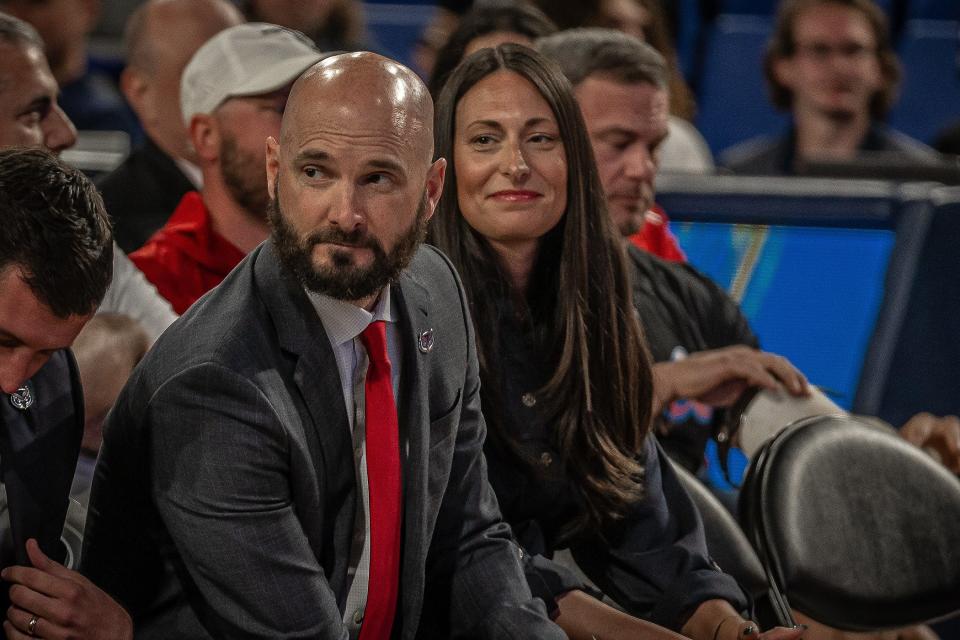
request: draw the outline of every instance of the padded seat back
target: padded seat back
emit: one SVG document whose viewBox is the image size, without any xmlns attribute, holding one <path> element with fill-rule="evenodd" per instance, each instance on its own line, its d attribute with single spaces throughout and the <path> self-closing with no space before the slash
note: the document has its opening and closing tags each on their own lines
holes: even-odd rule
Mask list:
<svg viewBox="0 0 960 640">
<path fill-rule="evenodd" d="M 674 464 L 674 470 L 699 511 L 703 524 L 709 554 L 722 570 L 735 578 L 744 590 L 756 597 L 765 593 L 768 587 L 763 568 L 753 548 L 735 519 L 703 483 L 680 465 Z"/>
<path fill-rule="evenodd" d="M 789 606 L 825 624 L 842 629 L 864 631 L 907 626 L 947 616 L 960 610 L 960 480 L 919 450 L 887 430 L 847 416 L 817 416 L 796 422 L 766 444 L 752 461 L 740 498 L 741 521 L 767 570 L 771 585 L 779 592 L 784 611 Z M 782 625 L 790 622 L 788 612 L 780 611 Z"/>
<path fill-rule="evenodd" d="M 960 26 L 960 21 L 942 20 L 911 20 L 906 24 L 899 48 L 899 52 L 904 71 L 903 83 L 899 93 L 899 99 L 890 114 L 889 121 L 894 128 L 929 144 L 937 134 L 955 122 L 960 112 L 960 73 L 957 60 Z M 959 8 L 960 2 L 950 0 Z"/>
</svg>

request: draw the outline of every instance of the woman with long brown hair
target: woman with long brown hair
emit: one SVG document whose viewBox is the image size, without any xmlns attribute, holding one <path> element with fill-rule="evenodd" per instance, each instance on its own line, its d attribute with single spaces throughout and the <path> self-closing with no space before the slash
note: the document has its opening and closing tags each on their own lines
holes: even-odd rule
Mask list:
<svg viewBox="0 0 960 640">
<path fill-rule="evenodd" d="M 561 625 L 574 637 L 614 637 L 618 630 L 598 632 L 593 608 L 580 597 L 586 585 L 570 571 L 547 559 L 567 548 L 575 566 L 627 613 L 704 640 L 729 640 L 756 634 L 756 626 L 736 613 L 747 606 L 738 586 L 708 560 L 696 511 L 649 432 L 653 383 L 649 359 L 630 293 L 630 276 L 621 243 L 610 224 L 586 132 L 569 84 L 552 63 L 525 47 L 507 44 L 472 54 L 452 73 L 439 98 L 436 116 L 436 153 L 449 161 L 442 199 L 433 220 L 432 239 L 450 257 L 464 281 L 476 330 L 481 371 L 483 410 L 490 430 L 486 449 L 490 477 L 503 512 L 527 554 L 528 579 L 535 593 L 557 607 Z M 779 629 L 762 637 L 793 639 L 801 632 Z"/>
</svg>

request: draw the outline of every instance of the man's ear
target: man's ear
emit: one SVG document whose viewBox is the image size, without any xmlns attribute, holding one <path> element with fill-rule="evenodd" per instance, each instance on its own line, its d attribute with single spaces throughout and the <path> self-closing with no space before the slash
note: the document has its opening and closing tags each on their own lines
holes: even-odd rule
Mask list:
<svg viewBox="0 0 960 640">
<path fill-rule="evenodd" d="M 268 192 L 271 199 L 276 191 L 280 164 L 280 145 L 274 137 L 270 136 L 266 140 L 266 146 L 265 161 Z"/>
<path fill-rule="evenodd" d="M 150 115 L 145 113 L 146 107 L 145 95 L 148 89 L 148 83 L 140 72 L 129 67 L 125 67 L 121 73 L 119 85 L 125 98 L 141 121 L 148 119 Z"/>
<path fill-rule="evenodd" d="M 205 162 L 214 161 L 219 157 L 221 136 L 219 129 L 219 124 L 214 116 L 207 114 L 194 114 L 191 119 L 188 128 L 191 143 L 197 155 L 198 160 Z"/>
<path fill-rule="evenodd" d="M 788 89 L 793 90 L 793 80 L 795 72 L 793 57 L 782 57 L 773 60 L 771 68 L 774 77 L 777 83 Z"/>
<path fill-rule="evenodd" d="M 443 158 L 439 158 L 428 168 L 426 183 L 426 193 L 428 205 L 426 215 L 427 220 L 432 217 L 443 191 L 447 161 Z"/>
</svg>

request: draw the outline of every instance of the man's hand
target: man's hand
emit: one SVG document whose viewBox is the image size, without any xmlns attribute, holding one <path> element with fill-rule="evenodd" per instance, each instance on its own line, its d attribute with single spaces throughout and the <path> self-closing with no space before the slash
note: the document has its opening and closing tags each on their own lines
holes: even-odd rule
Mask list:
<svg viewBox="0 0 960 640">
<path fill-rule="evenodd" d="M 909 442 L 923 449 L 929 453 L 951 471 L 960 475 L 960 418 L 952 415 L 940 417 L 924 412 L 911 417 L 900 429 L 901 436 Z"/>
<path fill-rule="evenodd" d="M 781 387 L 796 397 L 809 395 L 809 385 L 804 375 L 784 357 L 742 345 L 736 345 L 719 349 L 697 352 L 680 361 L 656 363 L 653 367 L 654 377 L 654 409 L 657 414 L 676 398 L 691 398 L 718 408 L 732 405 L 747 388 L 756 387 L 774 390 Z"/>
<path fill-rule="evenodd" d="M 40 549 L 36 541 L 30 538 L 25 545 L 33 567 L 14 566 L 3 569 L 1 577 L 12 584 L 9 594 L 12 605 L 7 611 L 7 620 L 2 624 L 9 640 L 20 640 L 35 637 L 52 639 L 125 640 L 134 638 L 132 620 L 125 610 L 104 592 L 83 576 L 48 558 Z"/>
</svg>

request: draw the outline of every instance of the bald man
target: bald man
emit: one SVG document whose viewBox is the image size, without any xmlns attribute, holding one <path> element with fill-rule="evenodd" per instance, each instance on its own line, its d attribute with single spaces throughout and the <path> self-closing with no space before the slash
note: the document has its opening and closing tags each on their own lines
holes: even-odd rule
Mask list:
<svg viewBox="0 0 960 640">
<path fill-rule="evenodd" d="M 434 249 L 419 245 L 442 190 L 446 161 L 432 161 L 432 103 L 423 84 L 409 69 L 371 53 L 336 55 L 312 67 L 293 85 L 283 119 L 280 138 L 266 141 L 272 237 L 165 333 L 128 383 L 110 417 L 95 478 L 82 569 L 130 610 L 139 638 L 447 638 L 563 638 L 562 632 L 546 619 L 542 601 L 533 599 L 523 578 L 520 550 L 513 543 L 486 477 L 477 361 L 465 297 L 449 262 Z"/>
<path fill-rule="evenodd" d="M 114 235 L 119 246 L 128 253 L 140 248 L 154 232 L 164 225 L 184 195 L 203 186 L 201 174 L 180 107 L 180 79 L 186 64 L 201 46 L 220 31 L 244 22 L 239 10 L 228 0 L 149 0 L 138 7 L 128 20 L 124 36 L 127 65 L 121 76 L 121 89 L 140 121 L 146 135 L 144 143 L 119 166 L 98 183 L 108 212 L 114 221 Z"/>
</svg>

